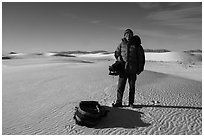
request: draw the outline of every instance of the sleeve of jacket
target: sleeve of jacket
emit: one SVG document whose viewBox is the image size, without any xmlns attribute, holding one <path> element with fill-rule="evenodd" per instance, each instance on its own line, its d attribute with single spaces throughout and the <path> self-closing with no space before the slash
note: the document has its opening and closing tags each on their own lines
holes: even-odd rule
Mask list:
<svg viewBox="0 0 204 137">
<path fill-rule="evenodd" d="M 120 60 L 119 59 L 118 57 L 119 57 L 121 53 L 120 48 L 121 44 L 119 44 L 115 51 L 114 55 L 116 60 Z"/>
<path fill-rule="evenodd" d="M 139 62 L 138 66 L 139 64 L 138 69 L 139 73 L 141 73 L 144 69 L 145 61 L 145 57 L 144 50 L 142 46 L 139 46 L 138 56 L 139 58 Z"/>
</svg>

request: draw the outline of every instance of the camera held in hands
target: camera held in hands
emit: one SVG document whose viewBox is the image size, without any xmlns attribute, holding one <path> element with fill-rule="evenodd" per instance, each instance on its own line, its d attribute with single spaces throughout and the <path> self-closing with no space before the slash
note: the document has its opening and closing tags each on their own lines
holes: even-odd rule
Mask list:
<svg viewBox="0 0 204 137">
<path fill-rule="evenodd" d="M 123 71 L 124 73 L 125 62 L 121 61 L 116 61 L 115 63 L 110 66 L 109 67 L 109 75 L 117 76 L 118 75 L 122 73 Z"/>
</svg>

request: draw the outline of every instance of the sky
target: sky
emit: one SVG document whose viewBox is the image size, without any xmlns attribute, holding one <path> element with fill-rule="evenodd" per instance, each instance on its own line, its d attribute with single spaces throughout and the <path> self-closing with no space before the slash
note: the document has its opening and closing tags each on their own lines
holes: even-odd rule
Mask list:
<svg viewBox="0 0 204 137">
<path fill-rule="evenodd" d="M 202 49 L 202 2 L 144 2 L 146 3 L 138 2 L 106 2 L 79 2 L 75 3 L 71 2 L 23 2 L 2 2 L 2 52 L 8 52 L 12 51 L 19 52 L 45 52 L 62 51 L 79 50 L 88 51 L 101 50 L 114 51 L 121 41 L 125 29 L 129 28 L 133 30 L 134 34 L 141 37 L 143 49 L 165 49 L 173 51 L 181 51 L 195 49 Z"/>
</svg>

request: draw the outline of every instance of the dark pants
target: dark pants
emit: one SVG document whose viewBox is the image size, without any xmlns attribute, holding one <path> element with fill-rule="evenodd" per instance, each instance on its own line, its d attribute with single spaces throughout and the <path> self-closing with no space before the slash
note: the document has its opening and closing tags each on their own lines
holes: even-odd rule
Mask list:
<svg viewBox="0 0 204 137">
<path fill-rule="evenodd" d="M 116 103 L 122 103 L 123 94 L 124 92 L 127 79 L 128 79 L 129 87 L 129 104 L 130 104 L 134 103 L 135 89 L 135 85 L 137 77 L 137 75 L 136 74 L 124 73 L 125 74 L 120 74 L 119 77 L 118 85 L 117 94 L 117 98 Z"/>
</svg>

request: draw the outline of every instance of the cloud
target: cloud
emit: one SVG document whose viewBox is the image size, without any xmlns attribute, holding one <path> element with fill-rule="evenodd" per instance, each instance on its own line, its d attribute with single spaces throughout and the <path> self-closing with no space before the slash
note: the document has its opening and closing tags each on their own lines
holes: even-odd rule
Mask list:
<svg viewBox="0 0 204 137">
<path fill-rule="evenodd" d="M 130 29 L 134 28 L 133 27 L 127 26 L 110 26 L 108 27 L 115 30 L 124 31 L 129 28 Z"/>
<path fill-rule="evenodd" d="M 79 15 L 72 13 L 64 13 L 63 16 L 67 18 L 82 22 L 94 24 L 102 23 L 101 22 L 100 20 L 94 20 L 93 18 L 93 20 L 79 16 Z"/>
<path fill-rule="evenodd" d="M 173 19 L 186 18 L 194 16 L 198 16 L 202 17 L 201 16 L 202 7 L 194 7 L 192 8 L 188 8 L 175 10 L 171 10 L 156 12 L 149 15 L 149 19 L 150 18 L 157 20 L 160 20 Z"/>
<path fill-rule="evenodd" d="M 155 41 L 155 39 L 159 41 L 159 39 L 172 39 L 189 40 L 197 40 L 201 38 L 202 32 L 190 33 L 179 32 L 175 33 L 169 32 L 164 30 L 154 29 L 148 29 L 144 28 L 132 27 L 131 29 L 133 30 L 135 34 L 141 36 L 141 38 L 154 39 Z M 117 30 L 120 30 L 121 32 L 122 33 L 126 28 L 122 26 L 115 26 L 110 28 Z"/>
<path fill-rule="evenodd" d="M 176 38 L 180 40 L 192 40 L 190 41 L 195 40 L 198 42 L 199 41 L 197 40 L 202 41 L 201 39 L 202 39 L 201 35 L 203 34 L 199 33 L 197 34 L 193 33 L 185 33 L 187 34 L 180 35 L 179 34 Z"/>
<path fill-rule="evenodd" d="M 92 24 L 97 24 L 101 22 L 100 20 L 93 20 L 89 22 Z"/>
<path fill-rule="evenodd" d="M 152 13 L 146 17 L 154 22 L 152 23 L 156 23 L 161 25 L 165 25 L 172 26 L 184 29 L 195 30 L 201 30 L 202 20 L 202 8 L 201 6 L 197 6 L 197 7 L 186 8 L 174 10 L 168 10 L 160 11 Z"/>
<path fill-rule="evenodd" d="M 138 4 L 141 8 L 148 9 L 159 8 L 160 7 L 160 3 L 156 2 L 140 2 L 142 3 L 138 3 Z"/>
<path fill-rule="evenodd" d="M 72 19 L 80 19 L 79 16 L 73 13 L 69 13 L 65 12 L 66 13 L 62 13 L 62 16 Z"/>
<path fill-rule="evenodd" d="M 172 35 L 165 31 L 160 30 L 156 29 L 151 29 L 151 30 L 149 29 L 141 28 L 133 26 L 132 27 L 116 26 L 112 26 L 109 28 L 113 29 L 118 30 L 122 32 L 126 30 L 128 28 L 132 29 L 135 34 L 138 35 L 144 36 L 147 37 L 162 38 L 169 36 L 173 36 Z"/>
</svg>

